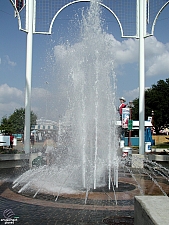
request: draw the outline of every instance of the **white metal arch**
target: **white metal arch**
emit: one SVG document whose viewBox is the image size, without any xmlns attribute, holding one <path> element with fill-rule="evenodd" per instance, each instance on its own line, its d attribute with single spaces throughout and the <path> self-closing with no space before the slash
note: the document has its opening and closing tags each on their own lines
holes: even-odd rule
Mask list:
<svg viewBox="0 0 169 225">
<path fill-rule="evenodd" d="M 50 23 L 49 30 L 48 32 L 42 32 L 34 31 L 36 30 L 34 26 L 34 30 L 33 33 L 42 34 L 50 34 L 52 33 L 52 29 L 54 22 L 56 18 L 62 10 L 71 5 L 76 3 L 85 2 L 90 2 L 90 0 L 77 0 L 70 2 L 65 5 L 57 11 Z M 122 23 L 116 14 L 111 8 L 100 2 L 99 4 L 106 9 L 111 12 L 117 21 L 120 28 L 121 36 L 122 37 L 129 37 L 138 38 L 138 34 L 137 34 L 134 36 L 128 36 L 124 35 L 123 27 Z M 146 37 L 154 35 L 154 31 L 157 20 L 160 14 L 163 10 L 169 3 L 169 1 L 167 1 L 159 10 L 156 15 L 152 24 L 151 31 L 150 33 L 145 36 Z M 22 24 L 20 14 L 17 9 L 14 1 L 13 0 L 9 0 L 11 3 L 14 9 L 16 17 L 18 18 L 18 22 L 19 30 L 21 30 L 27 32 L 27 29 L 23 29 L 22 26 Z M 149 12 L 148 13 L 149 15 Z"/>
<path fill-rule="evenodd" d="M 67 7 L 76 3 L 83 2 L 90 2 L 90 0 L 75 0 L 77 1 L 73 1 L 65 5 L 59 10 L 57 11 L 50 24 L 49 30 L 49 34 L 51 34 L 52 30 L 53 24 L 56 18 L 62 10 L 63 10 Z"/>
<path fill-rule="evenodd" d="M 18 19 L 19 30 L 22 30 L 21 21 L 20 15 L 16 7 L 15 3 L 11 0 L 10 1 L 13 7 L 16 14 L 16 16 Z"/>
<path fill-rule="evenodd" d="M 163 10 L 169 3 L 169 1 L 165 3 L 158 12 L 159 13 L 157 13 L 152 25 L 151 34 L 149 35 L 154 35 L 154 30 L 156 23 L 157 20 L 160 14 Z"/>
<path fill-rule="evenodd" d="M 49 30 L 49 34 L 53 33 L 52 32 L 52 29 L 54 22 L 56 18 L 62 10 L 71 5 L 76 3 L 83 2 L 90 2 L 90 0 L 75 0 L 77 1 L 73 1 L 65 5 L 59 10 L 57 11 L 50 24 Z M 102 3 L 99 3 L 99 4 L 111 12 L 116 19 L 119 25 L 122 37 L 124 36 L 123 34 L 123 30 L 122 25 L 119 19 L 115 13 L 108 7 Z"/>
<path fill-rule="evenodd" d="M 113 11 L 108 7 L 105 5 L 101 3 L 99 4 L 101 5 L 111 12 L 116 19 L 119 25 L 121 33 L 121 36 L 124 37 L 122 25 L 118 17 L 114 12 L 115 11 Z"/>
</svg>

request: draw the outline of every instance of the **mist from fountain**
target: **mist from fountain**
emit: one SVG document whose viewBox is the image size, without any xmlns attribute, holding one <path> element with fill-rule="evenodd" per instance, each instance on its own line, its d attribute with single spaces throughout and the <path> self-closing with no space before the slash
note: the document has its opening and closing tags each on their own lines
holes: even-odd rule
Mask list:
<svg viewBox="0 0 169 225">
<path fill-rule="evenodd" d="M 56 64 L 59 65 L 58 72 L 66 77 L 65 82 L 67 85 L 66 91 L 67 91 L 68 106 L 65 114 L 59 122 L 58 142 L 54 158 L 56 159 L 52 165 L 31 169 L 25 173 L 14 182 L 14 187 L 21 186 L 19 193 L 31 188 L 36 191 L 35 196 L 41 189 L 53 192 L 62 193 L 71 193 L 84 190 L 94 189 L 106 185 L 111 186 L 111 170 L 113 167 L 116 175 L 114 180 L 117 185 L 118 162 L 117 155 L 118 143 L 116 130 L 117 112 L 115 105 L 116 99 L 115 93 L 116 91 L 116 79 L 113 62 L 114 56 L 111 38 L 103 31 L 101 21 L 101 9 L 97 0 L 92 0 L 89 9 L 83 14 L 81 24 L 81 40 L 77 43 L 73 45 L 67 44 L 55 47 Z"/>
</svg>

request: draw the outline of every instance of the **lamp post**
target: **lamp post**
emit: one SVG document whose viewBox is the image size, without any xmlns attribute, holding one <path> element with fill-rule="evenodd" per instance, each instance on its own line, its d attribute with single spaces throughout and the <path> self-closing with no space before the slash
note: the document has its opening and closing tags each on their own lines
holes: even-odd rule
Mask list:
<svg viewBox="0 0 169 225">
<path fill-rule="evenodd" d="M 130 108 L 129 115 L 129 120 L 132 124 L 132 112 L 133 103 L 131 100 L 129 103 L 129 110 Z M 131 134 L 132 126 L 131 124 L 131 128 L 129 130 L 128 143 L 129 148 L 131 145 Z"/>
</svg>

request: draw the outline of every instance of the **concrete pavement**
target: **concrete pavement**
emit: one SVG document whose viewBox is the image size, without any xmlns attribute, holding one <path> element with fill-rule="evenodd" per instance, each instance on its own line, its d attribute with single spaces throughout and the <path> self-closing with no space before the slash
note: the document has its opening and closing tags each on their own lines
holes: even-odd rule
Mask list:
<svg viewBox="0 0 169 225">
<path fill-rule="evenodd" d="M 19 169 L 4 169 L 0 171 L 0 224 L 6 224 L 8 217 L 12 219 L 13 224 L 32 225 L 90 225 L 121 224 L 125 224 L 118 222 L 123 219 L 125 215 L 130 223 L 124 223 L 126 224 L 134 224 L 134 211 L 133 204 L 134 206 L 133 196 L 129 197 L 129 199 L 119 200 L 117 205 L 106 195 L 100 194 L 104 196 L 104 201 L 100 200 L 96 200 L 90 204 L 90 201 L 86 206 L 84 203 L 76 202 L 73 199 L 68 202 L 58 202 L 50 201 L 42 199 L 35 199 L 23 196 L 12 191 L 11 186 L 13 181 L 19 174 L 24 172 Z M 118 195 L 122 197 L 122 192 Z M 114 223 L 115 218 L 118 223 Z M 74 201 L 74 204 L 71 203 Z"/>
</svg>

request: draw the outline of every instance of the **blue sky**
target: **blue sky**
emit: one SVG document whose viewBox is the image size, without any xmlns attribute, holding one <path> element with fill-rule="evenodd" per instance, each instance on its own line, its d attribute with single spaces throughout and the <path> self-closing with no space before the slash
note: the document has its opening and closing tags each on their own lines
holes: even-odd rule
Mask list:
<svg viewBox="0 0 169 225">
<path fill-rule="evenodd" d="M 8 116 L 13 113 L 16 108 L 24 107 L 25 86 L 26 45 L 27 37 L 26 33 L 18 29 L 18 22 L 17 18 L 14 18 L 14 10 L 9 0 L 0 0 L 0 78 L 0 118 L 6 115 Z M 50 88 L 49 76 L 53 73 L 54 68 L 53 64 L 54 60 L 53 55 L 54 47 L 66 42 L 67 40 L 72 44 L 77 42 L 79 35 L 79 26 L 77 22 L 77 17 L 80 21 L 81 15 L 81 8 L 86 7 L 88 3 L 78 3 L 63 10 L 55 21 L 52 31 L 52 35 L 46 35 L 34 34 L 33 39 L 33 60 L 32 83 L 32 109 L 39 117 L 47 117 L 46 107 L 48 107 L 48 97 L 52 95 Z M 138 67 L 138 40 L 127 38 L 121 38 L 120 29 L 115 19 L 111 13 L 103 9 L 104 29 L 105 31 L 114 37 L 115 48 L 111 50 L 115 52 L 116 59 L 115 62 L 115 70 L 117 81 L 117 105 L 119 96 L 123 96 L 126 98 L 127 102 L 138 97 L 139 80 Z M 169 78 L 169 5 L 167 5 L 158 18 L 155 28 L 154 36 L 145 39 L 146 81 L 145 86 L 150 87 L 159 80 Z M 57 118 L 61 112 L 58 112 Z"/>
</svg>

